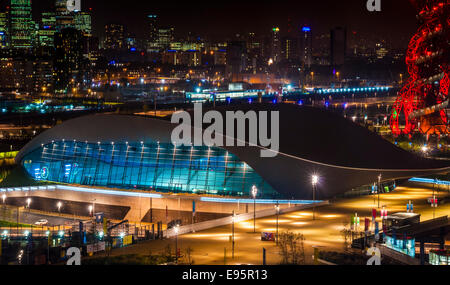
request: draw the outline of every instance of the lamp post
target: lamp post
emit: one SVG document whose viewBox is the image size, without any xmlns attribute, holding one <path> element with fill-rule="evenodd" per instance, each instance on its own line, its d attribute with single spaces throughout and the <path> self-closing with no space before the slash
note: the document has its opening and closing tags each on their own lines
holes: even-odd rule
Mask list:
<svg viewBox="0 0 450 285">
<path fill-rule="evenodd" d="M 57 206 L 59 214 L 62 213 L 60 211 L 62 206 L 62 202 L 59 201 L 57 204 Z"/>
<path fill-rule="evenodd" d="M 378 198 L 378 208 L 380 208 L 380 197 L 381 183 L 380 185 L 382 176 L 383 175 L 379 174 L 378 179 L 378 186 L 377 190 Z"/>
<path fill-rule="evenodd" d="M 32 201 L 31 198 L 29 198 L 25 201 L 27 202 L 27 207 L 29 210 L 30 212 L 30 205 Z"/>
<path fill-rule="evenodd" d="M 234 259 L 235 243 L 235 213 L 233 209 L 232 220 L 232 259 Z"/>
<path fill-rule="evenodd" d="M 176 264 L 178 264 L 178 239 L 179 225 L 176 225 L 174 228 L 174 229 L 176 236 L 176 249 L 175 247 L 176 255 Z"/>
<path fill-rule="evenodd" d="M 313 175 L 312 178 L 312 182 L 313 198 L 313 220 L 315 220 L 315 198 L 316 186 L 319 180 L 319 176 L 317 175 Z"/>
<path fill-rule="evenodd" d="M 252 194 L 254 201 L 254 233 L 256 233 L 256 198 L 258 190 L 256 186 L 254 184 L 252 187 Z"/>
<path fill-rule="evenodd" d="M 278 234 L 279 230 L 278 232 L 279 226 L 279 215 L 280 207 L 278 203 L 277 203 L 275 207 L 276 209 L 276 245 L 278 245 Z"/>
</svg>

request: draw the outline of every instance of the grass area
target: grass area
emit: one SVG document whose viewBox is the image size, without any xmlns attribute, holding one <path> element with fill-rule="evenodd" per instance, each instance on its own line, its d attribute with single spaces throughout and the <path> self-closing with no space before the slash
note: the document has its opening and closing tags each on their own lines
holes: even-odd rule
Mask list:
<svg viewBox="0 0 450 285">
<path fill-rule="evenodd" d="M 89 258 L 82 261 L 82 265 L 159 265 L 168 263 L 173 262 L 173 258 L 166 256 L 157 255 L 145 256 L 147 255 L 129 254 L 131 255 L 126 255 L 107 257 Z"/>
<path fill-rule="evenodd" d="M 45 185 L 52 184 L 52 183 L 36 181 L 31 178 L 22 167 L 18 166 L 11 170 L 10 171 L 6 177 L 0 182 L 0 188 L 5 187 L 13 187 L 34 186 Z"/>
<path fill-rule="evenodd" d="M 18 227 L 16 226 L 23 227 L 34 227 L 34 226 L 26 224 L 19 224 L 21 223 L 17 224 L 18 223 L 4 221 L 0 221 L 0 227 Z"/>
</svg>

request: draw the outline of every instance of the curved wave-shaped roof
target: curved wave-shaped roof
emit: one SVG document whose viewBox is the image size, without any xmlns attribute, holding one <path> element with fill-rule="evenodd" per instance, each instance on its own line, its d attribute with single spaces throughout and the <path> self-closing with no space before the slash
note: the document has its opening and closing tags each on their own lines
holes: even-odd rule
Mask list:
<svg viewBox="0 0 450 285">
<path fill-rule="evenodd" d="M 329 198 L 358 186 L 370 184 L 377 181 L 378 174 L 382 174 L 383 180 L 406 178 L 449 171 L 449 162 L 433 160 L 420 157 L 399 148 L 364 128 L 336 114 L 321 109 L 284 104 L 275 105 L 263 104 L 229 106 L 215 109 L 220 112 L 240 110 L 245 112 L 249 110 L 262 111 L 280 111 L 280 154 L 273 158 L 260 158 L 260 147 L 223 147 L 247 163 L 275 189 L 287 198 L 311 199 L 311 174 L 317 174 L 321 177 L 317 191 L 317 198 L 322 199 Z M 171 143 L 171 132 L 175 126 L 170 121 L 143 117 L 115 115 L 93 115 L 67 121 L 41 134 L 24 147 L 16 158 L 19 163 L 27 153 L 55 140 L 71 140 L 95 142 L 158 141 L 165 143 Z"/>
</svg>

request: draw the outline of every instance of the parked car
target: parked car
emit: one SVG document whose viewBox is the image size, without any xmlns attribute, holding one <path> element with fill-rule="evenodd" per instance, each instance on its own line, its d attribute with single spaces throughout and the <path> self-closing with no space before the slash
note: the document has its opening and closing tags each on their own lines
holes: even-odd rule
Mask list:
<svg viewBox="0 0 450 285">
<path fill-rule="evenodd" d="M 35 221 L 35 225 L 41 226 L 46 225 L 48 224 L 48 220 L 44 219 L 42 219 L 40 220 L 36 222 Z"/>
</svg>

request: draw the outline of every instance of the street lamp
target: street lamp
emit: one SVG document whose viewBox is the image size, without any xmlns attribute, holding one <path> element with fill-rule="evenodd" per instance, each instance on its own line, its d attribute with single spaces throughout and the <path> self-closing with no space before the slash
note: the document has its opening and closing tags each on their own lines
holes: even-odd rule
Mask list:
<svg viewBox="0 0 450 285">
<path fill-rule="evenodd" d="M 421 150 L 423 153 L 425 157 L 427 153 L 429 149 L 427 149 L 429 148 L 425 145 L 421 147 Z"/>
<path fill-rule="evenodd" d="M 383 175 L 379 174 L 378 179 L 378 186 L 377 190 L 378 196 L 378 208 L 380 208 L 380 193 L 381 183 L 380 185 L 382 176 Z"/>
<path fill-rule="evenodd" d="M 256 186 L 254 184 L 252 187 L 252 194 L 254 201 L 254 233 L 256 233 L 256 198 L 258 190 Z"/>
<path fill-rule="evenodd" d="M 90 205 L 89 208 L 89 212 L 91 217 L 93 214 L 93 205 Z"/>
<path fill-rule="evenodd" d="M 315 220 L 315 198 L 316 186 L 319 180 L 319 176 L 317 175 L 313 175 L 312 178 L 312 182 L 313 198 L 313 220 Z"/>
<path fill-rule="evenodd" d="M 27 204 L 27 208 L 30 208 L 30 205 L 32 201 L 31 198 L 29 198 L 26 200 Z"/>
<path fill-rule="evenodd" d="M 7 197 L 6 194 L 3 194 L 2 196 L 3 204 L 5 204 L 6 198 Z"/>
<path fill-rule="evenodd" d="M 57 204 L 58 211 L 60 214 L 61 206 L 62 208 L 62 203 L 60 200 Z"/>
<path fill-rule="evenodd" d="M 174 229 L 176 236 L 176 249 L 175 247 L 176 253 L 176 264 L 178 264 L 178 237 L 179 229 L 179 225 L 176 225 L 174 228 Z"/>
<path fill-rule="evenodd" d="M 279 223 L 279 215 L 280 207 L 278 203 L 277 203 L 275 207 L 276 209 L 276 243 L 278 246 L 278 231 L 279 225 L 278 227 Z"/>
</svg>

